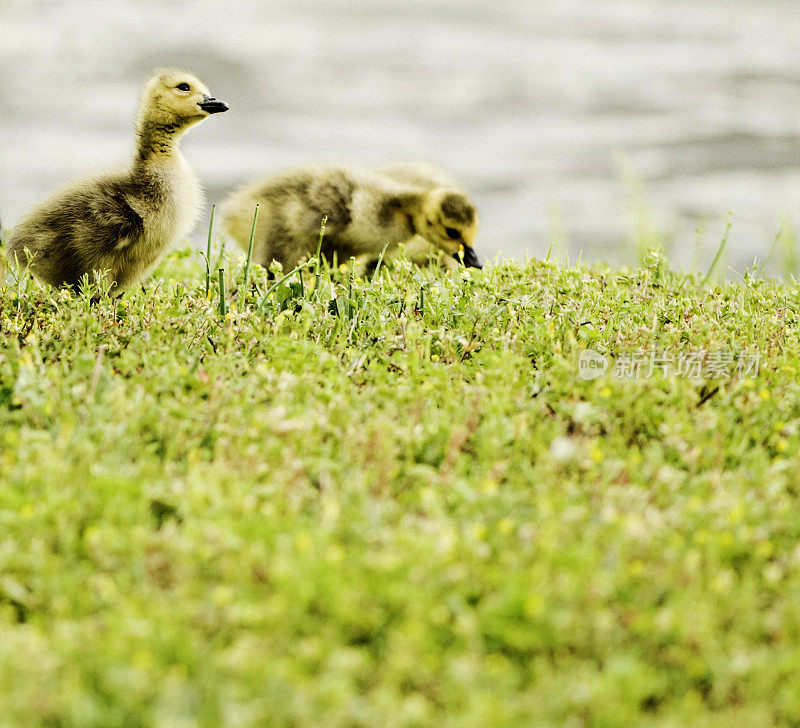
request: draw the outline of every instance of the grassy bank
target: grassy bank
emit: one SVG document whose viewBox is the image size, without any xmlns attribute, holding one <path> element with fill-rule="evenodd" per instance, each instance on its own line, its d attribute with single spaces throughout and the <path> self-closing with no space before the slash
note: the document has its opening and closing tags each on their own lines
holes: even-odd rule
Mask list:
<svg viewBox="0 0 800 728">
<path fill-rule="evenodd" d="M 196 258 L 176 253 L 156 273 L 162 282 L 117 301 L 50 293 L 29 280 L 7 279 L 0 310 L 0 727 L 266 726 L 300 727 L 717 726 L 800 725 L 800 473 L 799 294 L 796 288 L 748 278 L 723 288 L 669 273 L 657 258 L 638 271 L 567 268 L 539 261 L 448 273 L 402 267 L 362 282 L 338 271 L 324 274 L 314 294 L 313 277 L 288 279 L 262 306 L 228 297 L 226 314 L 219 311 L 217 282 L 207 298 Z M 704 352 L 730 352 L 731 373 L 698 380 L 657 367 L 639 378 L 615 377 L 614 366 L 632 353 L 656 351 L 662 361 Z M 607 374 L 587 382 L 577 375 L 579 351 L 614 355 Z M 734 367 L 753 352 L 761 356 L 759 372 Z M 242 277 L 241 265 L 229 265 L 228 294 Z M 265 292 L 264 271 L 250 273 Z"/>
</svg>

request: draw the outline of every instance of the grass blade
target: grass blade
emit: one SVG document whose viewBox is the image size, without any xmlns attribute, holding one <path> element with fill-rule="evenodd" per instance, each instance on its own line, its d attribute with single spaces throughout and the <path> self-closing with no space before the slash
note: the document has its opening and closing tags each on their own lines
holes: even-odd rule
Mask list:
<svg viewBox="0 0 800 728">
<path fill-rule="evenodd" d="M 205 260 L 206 266 L 205 289 L 205 296 L 208 297 L 210 290 L 211 265 L 210 261 L 212 238 L 212 234 L 215 210 L 215 205 L 212 205 L 208 234 Z"/>
<path fill-rule="evenodd" d="M 322 218 L 317 248 L 315 256 L 316 263 L 315 276 L 315 281 L 314 294 L 318 299 L 318 291 L 320 274 L 321 264 L 321 248 L 326 225 L 328 219 L 327 215 Z"/>
<path fill-rule="evenodd" d="M 224 272 L 223 268 L 218 268 L 219 278 L 219 305 L 218 309 L 221 317 L 224 317 L 227 313 L 225 289 Z"/>
<path fill-rule="evenodd" d="M 243 293 L 242 302 L 246 302 L 248 287 L 249 275 L 252 256 L 254 238 L 258 216 L 259 206 L 257 203 L 255 208 L 248 249 L 247 257 L 244 270 Z"/>
<path fill-rule="evenodd" d="M 350 258 L 350 265 L 351 269 L 348 290 L 348 316 L 352 320 L 355 307 L 353 303 L 353 287 L 355 275 L 355 271 L 356 259 L 352 255 Z"/>
<path fill-rule="evenodd" d="M 758 270 L 766 267 L 770 261 L 774 253 L 781 241 L 784 233 L 783 223 L 778 232 L 773 239 L 767 254 L 763 261 L 757 261 L 753 268 L 754 275 Z"/>
<path fill-rule="evenodd" d="M 389 244 L 388 240 L 383 247 L 373 272 L 372 283 L 374 284 L 377 280 L 378 275 L 380 267 L 383 262 L 385 253 Z"/>
<path fill-rule="evenodd" d="M 714 258 L 708 271 L 702 281 L 702 285 L 705 285 L 713 273 L 720 259 L 727 244 L 730 228 L 731 230 L 731 217 L 729 214 L 726 225 L 726 228 Z"/>
</svg>

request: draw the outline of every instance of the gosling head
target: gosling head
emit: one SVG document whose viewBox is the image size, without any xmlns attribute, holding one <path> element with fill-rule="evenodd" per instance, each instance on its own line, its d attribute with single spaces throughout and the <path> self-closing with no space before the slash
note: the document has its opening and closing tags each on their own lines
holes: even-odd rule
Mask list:
<svg viewBox="0 0 800 728">
<path fill-rule="evenodd" d="M 192 73 L 178 69 L 157 69 L 146 84 L 141 96 L 138 122 L 140 128 L 144 126 L 155 126 L 180 133 L 212 114 L 227 111 L 229 107 L 226 103 L 213 97 L 203 82 Z"/>
<path fill-rule="evenodd" d="M 464 193 L 446 188 L 436 188 L 427 193 L 415 222 L 419 233 L 429 241 L 450 255 L 463 262 L 466 267 L 482 268 L 473 247 L 478 228 L 478 215 L 474 206 Z"/>
</svg>

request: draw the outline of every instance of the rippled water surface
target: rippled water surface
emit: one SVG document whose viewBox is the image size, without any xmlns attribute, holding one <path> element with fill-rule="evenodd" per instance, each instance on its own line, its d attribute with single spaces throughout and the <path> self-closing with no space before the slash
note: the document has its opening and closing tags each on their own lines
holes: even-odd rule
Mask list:
<svg viewBox="0 0 800 728">
<path fill-rule="evenodd" d="M 0 212 L 7 226 L 42 195 L 77 176 L 123 160 L 131 145 L 131 129 L 138 89 L 154 65 L 179 64 L 197 72 L 233 109 L 193 130 L 183 146 L 215 201 L 244 179 L 302 161 L 333 159 L 372 162 L 421 157 L 437 161 L 465 179 L 483 214 L 480 246 L 487 256 L 545 255 L 551 246 L 591 260 L 627 260 L 637 220 L 676 241 L 671 255 L 681 265 L 708 265 L 729 211 L 733 212 L 729 263 L 740 268 L 765 255 L 782 218 L 800 223 L 800 13 L 796 2 L 645 0 L 496 0 L 417 0 L 147 1 L 143 2 L 0 0 Z"/>
</svg>

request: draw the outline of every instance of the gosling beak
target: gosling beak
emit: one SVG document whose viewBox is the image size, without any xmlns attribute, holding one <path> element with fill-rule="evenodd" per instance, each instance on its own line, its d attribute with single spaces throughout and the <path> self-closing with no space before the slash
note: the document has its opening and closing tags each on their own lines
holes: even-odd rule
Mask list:
<svg viewBox="0 0 800 728">
<path fill-rule="evenodd" d="M 209 96 L 204 96 L 202 101 L 198 104 L 200 108 L 210 114 L 228 111 L 229 107 L 225 102 Z"/>
<path fill-rule="evenodd" d="M 461 250 L 455 257 L 460 260 L 465 267 L 469 267 L 481 269 L 482 267 L 473 247 L 468 245 L 462 245 L 463 253 Z"/>
</svg>

